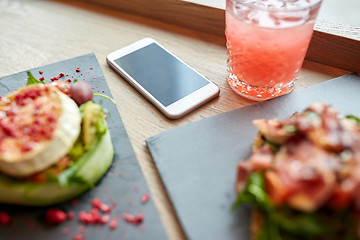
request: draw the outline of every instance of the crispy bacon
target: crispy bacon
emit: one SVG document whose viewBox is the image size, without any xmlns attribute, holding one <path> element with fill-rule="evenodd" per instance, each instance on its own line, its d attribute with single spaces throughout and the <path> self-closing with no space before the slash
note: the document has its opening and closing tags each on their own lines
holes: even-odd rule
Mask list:
<svg viewBox="0 0 360 240">
<path fill-rule="evenodd" d="M 305 211 L 314 211 L 324 206 L 336 209 L 345 208 L 349 206 L 354 206 L 356 211 L 360 212 L 360 127 L 352 121 L 338 117 L 338 113 L 332 106 L 317 103 L 312 105 L 304 111 L 296 113 L 289 118 L 282 121 L 274 120 L 255 120 L 254 122 L 265 141 L 264 145 L 254 149 L 250 157 L 238 165 L 237 191 L 241 190 L 251 172 L 264 171 L 266 191 L 274 205 L 287 204 L 297 209 Z M 279 148 L 273 152 L 266 145 L 267 141 L 280 144 Z"/>
<path fill-rule="evenodd" d="M 240 162 L 238 165 L 238 171 L 236 189 L 239 192 L 243 187 L 245 185 L 246 181 L 252 171 L 253 172 L 263 171 L 271 167 L 271 165 L 273 162 L 273 156 L 271 150 L 269 146 L 265 146 L 263 147 L 257 151 L 255 151 L 251 154 L 250 158 L 246 161 Z"/>
</svg>

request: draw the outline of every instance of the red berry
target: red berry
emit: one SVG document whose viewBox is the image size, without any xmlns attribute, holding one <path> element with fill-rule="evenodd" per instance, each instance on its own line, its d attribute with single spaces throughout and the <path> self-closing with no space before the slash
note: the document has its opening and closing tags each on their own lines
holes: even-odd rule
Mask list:
<svg viewBox="0 0 360 240">
<path fill-rule="evenodd" d="M 65 212 L 59 209 L 48 209 L 46 212 L 46 223 L 51 224 L 59 224 L 66 220 L 67 216 Z"/>
</svg>

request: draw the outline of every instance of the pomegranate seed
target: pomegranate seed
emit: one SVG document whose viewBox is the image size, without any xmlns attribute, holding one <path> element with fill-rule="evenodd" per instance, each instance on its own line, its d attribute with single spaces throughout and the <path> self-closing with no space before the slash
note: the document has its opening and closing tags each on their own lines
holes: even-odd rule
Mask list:
<svg viewBox="0 0 360 240">
<path fill-rule="evenodd" d="M 111 208 L 107 205 L 105 204 L 101 204 L 100 208 L 99 209 L 103 212 L 107 213 L 111 212 Z"/>
<path fill-rule="evenodd" d="M 142 203 L 145 203 L 149 201 L 149 194 L 144 194 L 142 197 L 142 201 L 141 199 Z"/>
<path fill-rule="evenodd" d="M 102 204 L 100 199 L 96 198 L 94 198 L 91 203 L 93 204 L 91 205 L 95 208 L 100 208 L 101 204 Z"/>
<path fill-rule="evenodd" d="M 118 220 L 115 218 L 111 220 L 109 224 L 109 226 L 112 230 L 113 229 L 117 228 L 118 224 Z"/>
<path fill-rule="evenodd" d="M 104 224 L 108 222 L 110 218 L 110 215 L 106 214 L 107 215 L 103 215 L 100 220 L 100 223 Z"/>
<path fill-rule="evenodd" d="M 73 238 L 73 240 L 84 240 L 85 238 L 86 237 L 82 234 L 76 234 Z"/>
<path fill-rule="evenodd" d="M 59 209 L 48 209 L 46 212 L 46 222 L 49 224 L 59 224 L 66 220 L 66 216 L 67 217 L 65 212 Z"/>
<path fill-rule="evenodd" d="M 4 212 L 0 212 L 0 225 L 8 225 L 10 223 L 11 219 L 8 213 Z"/>
</svg>

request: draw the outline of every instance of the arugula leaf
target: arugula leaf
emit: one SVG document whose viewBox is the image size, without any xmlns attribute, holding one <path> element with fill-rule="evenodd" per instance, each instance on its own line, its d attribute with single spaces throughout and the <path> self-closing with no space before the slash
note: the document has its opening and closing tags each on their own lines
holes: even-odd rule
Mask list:
<svg viewBox="0 0 360 240">
<path fill-rule="evenodd" d="M 360 125 L 360 118 L 354 115 L 347 115 L 346 118 L 354 120 L 357 125 Z"/>
<path fill-rule="evenodd" d="M 274 218 L 274 212 L 275 208 L 270 201 L 268 196 L 265 191 L 265 185 L 264 176 L 263 172 L 257 172 L 250 175 L 248 180 L 244 188 L 240 193 L 237 198 L 232 207 L 234 209 L 240 205 L 244 203 L 248 203 L 252 204 L 254 208 L 258 211 L 260 211 L 263 216 L 262 226 L 258 236 L 258 240 L 282 240 L 279 232 L 279 228 L 275 219 Z"/>
<path fill-rule="evenodd" d="M 45 82 L 38 80 L 32 75 L 30 71 L 27 71 L 28 78 L 26 86 L 33 84 L 37 84 L 42 83 L 40 84 L 45 84 Z"/>
<path fill-rule="evenodd" d="M 321 215 L 313 212 L 300 212 L 286 207 L 284 208 L 277 208 L 275 214 L 274 212 L 274 217 L 278 223 L 280 228 L 281 229 L 286 232 L 293 235 L 312 237 L 316 237 L 317 236 L 327 229 L 322 223 Z"/>
</svg>

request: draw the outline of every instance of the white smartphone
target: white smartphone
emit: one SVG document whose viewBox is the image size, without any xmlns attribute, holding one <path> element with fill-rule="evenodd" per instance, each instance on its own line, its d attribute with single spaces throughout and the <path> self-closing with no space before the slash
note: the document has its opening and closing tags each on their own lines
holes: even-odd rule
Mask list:
<svg viewBox="0 0 360 240">
<path fill-rule="evenodd" d="M 145 38 L 130 45 L 111 53 L 107 57 L 107 62 L 116 71 L 169 118 L 176 119 L 181 117 L 208 101 L 219 95 L 219 90 L 218 86 L 208 80 L 180 59 L 163 47 L 153 39 L 149 38 Z"/>
</svg>

